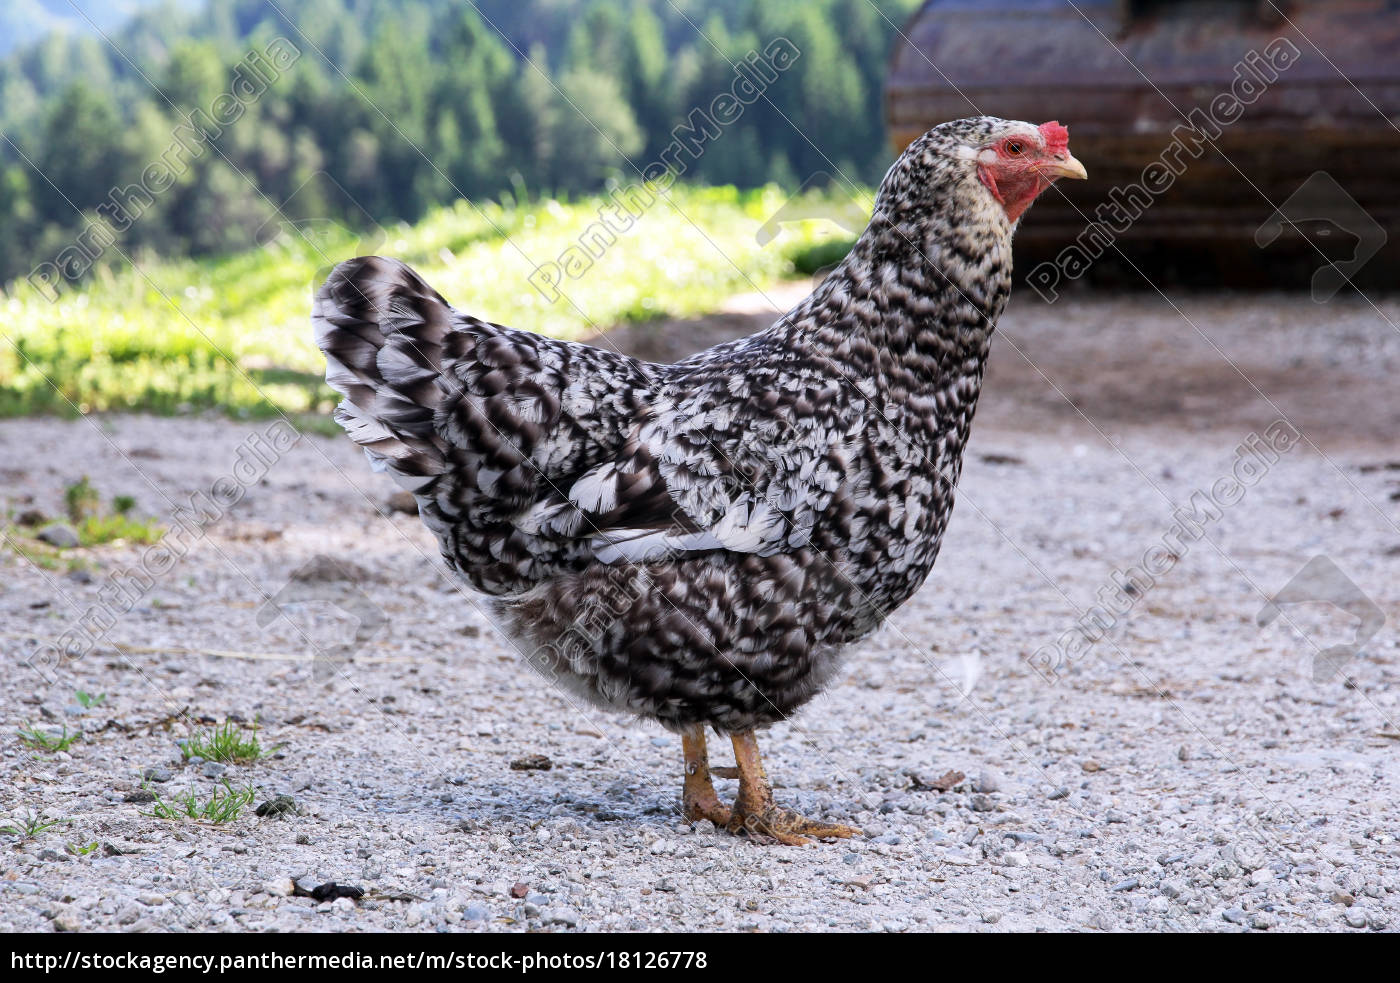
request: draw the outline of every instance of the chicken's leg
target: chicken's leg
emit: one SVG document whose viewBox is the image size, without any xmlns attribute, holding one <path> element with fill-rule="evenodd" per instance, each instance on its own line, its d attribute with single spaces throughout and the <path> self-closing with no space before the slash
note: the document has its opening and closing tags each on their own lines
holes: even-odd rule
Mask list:
<svg viewBox="0 0 1400 983">
<path fill-rule="evenodd" d="M 753 730 L 732 736 L 740 782 L 740 788 L 727 827 L 730 832 L 744 831 L 755 837 L 769 837 L 789 846 L 813 842 L 810 838 L 844 838 L 859 835 L 860 830 L 850 826 L 812 820 L 774 804 L 771 787 L 763 767 Z"/>
<path fill-rule="evenodd" d="M 690 822 L 707 819 L 714 823 L 716 827 L 726 827 L 731 818 L 731 810 L 720 802 L 712 782 L 703 727 L 697 727 L 692 731 L 682 734 L 682 741 L 685 764 L 685 774 L 683 790 L 683 804 L 685 819 Z"/>
</svg>

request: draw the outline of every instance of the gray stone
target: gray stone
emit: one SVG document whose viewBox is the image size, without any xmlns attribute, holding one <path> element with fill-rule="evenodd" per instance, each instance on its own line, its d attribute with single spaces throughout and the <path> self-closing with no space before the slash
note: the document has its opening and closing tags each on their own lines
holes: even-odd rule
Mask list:
<svg viewBox="0 0 1400 983">
<path fill-rule="evenodd" d="M 57 523 L 40 530 L 37 538 L 46 543 L 60 549 L 74 548 L 80 545 L 80 540 L 75 530 L 70 526 L 64 523 Z"/>
<path fill-rule="evenodd" d="M 1002 785 L 1001 777 L 995 770 L 985 769 L 973 780 L 972 786 L 973 792 L 989 794 L 1001 791 Z"/>
</svg>

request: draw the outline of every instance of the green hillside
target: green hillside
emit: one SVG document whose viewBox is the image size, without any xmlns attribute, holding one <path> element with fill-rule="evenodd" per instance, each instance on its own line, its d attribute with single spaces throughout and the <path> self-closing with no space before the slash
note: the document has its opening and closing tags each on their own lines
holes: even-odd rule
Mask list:
<svg viewBox="0 0 1400 983">
<path fill-rule="evenodd" d="M 286 230 L 262 248 L 200 261 L 135 257 L 133 266 L 99 269 L 82 287 L 59 292 L 55 301 L 20 279 L 0 301 L 0 367 L 0 416 L 41 412 L 69 414 L 128 409 L 167 413 L 217 407 L 242 416 L 329 410 L 332 395 L 320 380 L 323 364 L 311 341 L 308 314 L 312 286 L 335 262 L 366 251 L 397 257 L 417 267 L 454 305 L 488 319 L 564 338 L 581 338 L 618 323 L 706 313 L 727 296 L 763 288 L 841 254 L 843 233 L 827 221 L 787 224 L 777 239 L 761 246 L 756 232 L 788 199 L 775 185 L 751 191 L 675 186 L 667 203 L 660 199 L 604 250 L 595 243 L 589 267 L 574 278 L 560 271 L 557 300 L 530 283 L 536 268 L 575 247 L 612 199 L 597 197 L 476 207 L 465 202 L 431 211 L 420 222 L 358 237 L 338 227 Z M 806 211 L 848 208 L 844 202 L 810 198 Z"/>
</svg>

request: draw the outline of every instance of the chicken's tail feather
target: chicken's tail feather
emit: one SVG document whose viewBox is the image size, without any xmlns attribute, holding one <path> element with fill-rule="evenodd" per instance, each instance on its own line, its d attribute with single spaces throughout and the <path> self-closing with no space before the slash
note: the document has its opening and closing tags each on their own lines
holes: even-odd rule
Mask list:
<svg viewBox="0 0 1400 983">
<path fill-rule="evenodd" d="M 443 442 L 434 428 L 434 413 L 445 395 L 440 383 L 443 345 L 451 329 L 453 309 L 415 271 L 398 261 L 369 255 L 338 264 L 315 297 L 312 313 L 316 342 L 327 358 L 327 383 L 344 397 L 333 417 L 364 450 L 374 469 L 388 471 L 402 486 L 414 491 L 424 490 L 447 469 Z"/>
</svg>

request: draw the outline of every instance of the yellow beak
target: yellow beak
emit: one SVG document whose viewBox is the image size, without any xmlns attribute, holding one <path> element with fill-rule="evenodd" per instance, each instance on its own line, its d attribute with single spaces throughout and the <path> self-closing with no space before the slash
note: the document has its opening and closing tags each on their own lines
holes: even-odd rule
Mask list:
<svg viewBox="0 0 1400 983">
<path fill-rule="evenodd" d="M 1065 156 L 1039 165 L 1041 171 L 1055 178 L 1063 177 L 1077 179 L 1088 179 L 1087 171 L 1081 162 L 1067 152 Z"/>
</svg>

